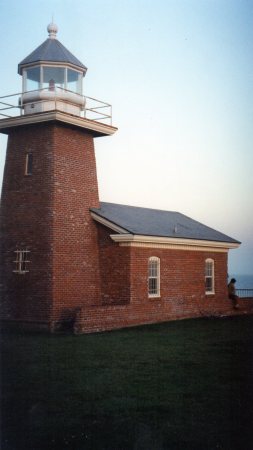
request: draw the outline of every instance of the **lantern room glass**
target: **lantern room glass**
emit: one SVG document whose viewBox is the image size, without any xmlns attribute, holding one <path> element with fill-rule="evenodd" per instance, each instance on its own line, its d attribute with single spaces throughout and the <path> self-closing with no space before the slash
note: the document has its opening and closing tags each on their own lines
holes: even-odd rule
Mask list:
<svg viewBox="0 0 253 450">
<path fill-rule="evenodd" d="M 74 70 L 68 68 L 67 71 L 67 89 L 78 94 L 81 94 L 82 92 L 82 78 L 81 73 Z"/>
<path fill-rule="evenodd" d="M 56 88 L 65 89 L 80 95 L 82 95 L 82 82 L 83 74 L 76 70 L 65 67 L 43 66 L 37 66 L 29 68 L 23 71 L 24 77 L 24 92 L 36 90 L 43 89 L 54 91 Z"/>
<path fill-rule="evenodd" d="M 38 65 L 37 67 L 33 67 L 26 70 L 25 73 L 25 89 L 23 90 L 27 91 L 38 90 L 40 87 L 40 68 Z"/>
<path fill-rule="evenodd" d="M 62 89 L 64 89 L 65 81 L 65 68 L 59 67 L 43 67 L 43 77 L 42 75 L 43 82 L 42 87 L 47 89 L 50 90 L 55 90 L 56 86 Z"/>
</svg>

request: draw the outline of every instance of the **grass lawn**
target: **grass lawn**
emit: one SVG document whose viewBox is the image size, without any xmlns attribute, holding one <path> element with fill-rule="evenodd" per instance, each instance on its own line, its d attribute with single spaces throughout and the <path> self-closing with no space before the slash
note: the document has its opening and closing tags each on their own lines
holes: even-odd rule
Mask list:
<svg viewBox="0 0 253 450">
<path fill-rule="evenodd" d="M 118 450 L 206 449 L 253 450 L 253 316 L 222 319 L 210 319 L 188 320 L 92 335 L 74 336 L 70 335 L 12 334 L 3 334 L 1 341 L 2 368 L 1 372 L 1 429 L 2 439 L 1 450 L 65 450 L 99 449 Z"/>
</svg>

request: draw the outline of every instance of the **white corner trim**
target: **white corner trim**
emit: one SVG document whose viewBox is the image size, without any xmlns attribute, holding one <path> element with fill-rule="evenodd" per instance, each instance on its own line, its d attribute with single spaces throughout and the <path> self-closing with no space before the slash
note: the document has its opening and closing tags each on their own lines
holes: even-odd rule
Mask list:
<svg viewBox="0 0 253 450">
<path fill-rule="evenodd" d="M 124 229 L 106 219 L 102 217 L 91 211 L 90 212 L 91 216 L 94 220 L 111 229 L 119 233 L 128 234 L 127 230 Z"/>
<path fill-rule="evenodd" d="M 125 234 L 110 235 L 111 239 L 115 242 L 119 243 L 119 245 L 128 246 L 145 247 L 168 248 L 174 248 L 184 250 L 195 250 L 204 251 L 209 250 L 222 252 L 226 252 L 230 249 L 234 249 L 239 247 L 240 243 L 233 243 L 213 241 L 189 239 L 166 237 L 135 235 L 127 233 L 123 233 Z"/>
</svg>

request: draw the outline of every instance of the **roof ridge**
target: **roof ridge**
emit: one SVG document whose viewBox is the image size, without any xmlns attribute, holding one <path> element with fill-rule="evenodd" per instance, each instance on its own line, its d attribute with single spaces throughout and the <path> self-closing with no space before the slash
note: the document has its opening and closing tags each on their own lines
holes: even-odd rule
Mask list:
<svg viewBox="0 0 253 450">
<path fill-rule="evenodd" d="M 55 39 L 51 41 L 54 41 L 55 43 L 61 50 L 64 54 L 66 58 L 68 58 L 70 54 L 71 58 L 72 58 L 78 62 L 78 64 L 85 67 L 78 58 L 69 51 L 58 39 Z"/>
<path fill-rule="evenodd" d="M 33 54 L 35 54 L 35 52 L 38 52 L 46 43 L 49 39 L 47 39 L 42 43 L 28 55 L 24 58 L 23 59 L 19 64 L 19 66 L 25 64 L 25 61 L 31 58 L 32 58 Z"/>
<path fill-rule="evenodd" d="M 43 51 L 42 54 L 45 55 L 45 54 L 48 50 L 49 46 L 50 48 L 50 42 L 48 41 L 52 41 L 52 39 L 48 39 L 50 38 L 46 39 L 42 45 L 42 46 L 44 45 Z"/>
</svg>

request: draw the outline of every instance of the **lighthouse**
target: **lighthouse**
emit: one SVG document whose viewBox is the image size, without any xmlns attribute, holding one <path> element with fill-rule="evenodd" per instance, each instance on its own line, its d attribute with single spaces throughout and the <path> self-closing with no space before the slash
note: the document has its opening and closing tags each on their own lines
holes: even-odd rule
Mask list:
<svg viewBox="0 0 253 450">
<path fill-rule="evenodd" d="M 19 63 L 18 72 L 22 79 L 22 92 L 0 98 L 0 131 L 8 135 L 7 151 L 1 202 L 1 320 L 8 326 L 47 331 L 70 330 L 76 333 L 89 333 L 145 324 L 193 317 L 238 314 L 227 299 L 227 252 L 239 246 L 240 242 L 181 213 L 99 201 L 94 144 L 94 138 L 112 135 L 117 129 L 111 124 L 111 108 L 109 104 L 87 96 L 82 84 L 88 68 L 58 41 L 56 24 L 48 25 L 48 37 L 43 43 Z M 252 313 L 252 305 L 248 304 L 246 312 Z"/>
<path fill-rule="evenodd" d="M 48 36 L 44 42 L 18 64 L 18 72 L 22 79 L 22 92 L 17 95 L 16 114 L 11 106 L 11 96 L 3 102 L 7 105 L 0 121 L 0 131 L 8 135 L 8 140 L 1 201 L 1 234 L 2 244 L 1 273 L 2 319 L 5 323 L 30 329 L 54 331 L 68 325 L 75 318 L 76 310 L 101 305 L 99 255 L 96 225 L 90 214 L 90 208 L 99 208 L 99 202 L 94 145 L 94 138 L 112 135 L 117 129 L 103 120 L 110 118 L 110 114 L 101 114 L 101 108 L 110 106 L 100 102 L 98 107 L 87 108 L 87 99 L 83 91 L 83 79 L 88 69 L 57 39 L 58 27 L 52 22 L 47 28 Z M 90 119 L 88 113 L 93 115 Z"/>
</svg>

